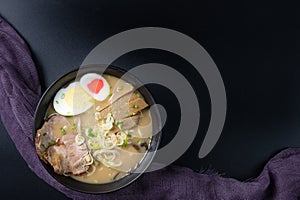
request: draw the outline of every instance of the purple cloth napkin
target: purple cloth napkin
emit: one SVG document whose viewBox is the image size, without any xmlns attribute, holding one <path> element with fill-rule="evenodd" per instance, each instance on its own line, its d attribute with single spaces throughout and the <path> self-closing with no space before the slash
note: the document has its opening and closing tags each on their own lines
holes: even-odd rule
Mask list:
<svg viewBox="0 0 300 200">
<path fill-rule="evenodd" d="M 4 20 L 0 18 L 0 113 L 3 123 L 21 155 L 27 163 L 31 170 L 50 185 L 63 193 L 70 198 L 79 199 L 99 199 L 103 200 L 108 199 L 128 199 L 132 200 L 139 199 L 232 199 L 241 199 L 258 200 L 267 198 L 289 200 L 298 199 L 300 195 L 300 150 L 290 148 L 281 152 L 268 162 L 259 176 L 251 181 L 243 182 L 229 178 L 225 178 L 215 175 L 210 175 L 197 173 L 187 168 L 170 166 L 158 171 L 144 174 L 136 181 L 127 187 L 112 193 L 95 195 L 96 194 L 86 194 L 71 190 L 62 185 L 50 176 L 41 164 L 36 154 L 34 146 L 34 142 L 32 134 L 33 114 L 41 94 L 41 89 L 36 68 L 33 62 L 28 48 L 22 39 Z"/>
</svg>

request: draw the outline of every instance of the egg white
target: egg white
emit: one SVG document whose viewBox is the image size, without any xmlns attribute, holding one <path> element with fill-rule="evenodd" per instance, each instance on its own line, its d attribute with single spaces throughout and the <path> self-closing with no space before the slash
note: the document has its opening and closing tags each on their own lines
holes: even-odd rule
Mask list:
<svg viewBox="0 0 300 200">
<path fill-rule="evenodd" d="M 98 74 L 94 73 L 88 73 L 81 77 L 80 82 L 81 87 L 96 100 L 98 101 L 102 101 L 106 99 L 110 92 L 110 87 L 108 83 L 105 78 Z M 98 94 L 96 94 L 90 91 L 87 85 L 95 79 L 99 79 L 103 81 L 103 86 L 101 90 L 100 90 Z"/>
<path fill-rule="evenodd" d="M 79 82 L 73 82 L 65 88 L 60 89 L 56 94 L 53 101 L 53 106 L 56 112 L 62 115 L 67 116 L 72 116 L 80 114 L 86 111 L 94 105 L 95 104 L 91 101 L 87 103 L 88 104 L 84 107 L 80 109 L 79 108 L 75 108 L 67 104 L 67 103 L 65 100 L 65 96 L 70 89 L 77 86 L 81 86 Z M 90 99 L 92 100 L 92 98 Z"/>
</svg>

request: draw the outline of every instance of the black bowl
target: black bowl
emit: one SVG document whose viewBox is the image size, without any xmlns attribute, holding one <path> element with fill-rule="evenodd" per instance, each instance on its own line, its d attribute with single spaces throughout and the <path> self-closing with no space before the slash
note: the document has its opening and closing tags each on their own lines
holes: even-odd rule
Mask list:
<svg viewBox="0 0 300 200">
<path fill-rule="evenodd" d="M 145 171 L 152 161 L 159 144 L 161 136 L 161 131 L 153 136 L 147 153 L 134 171 L 128 175 L 120 179 L 113 182 L 101 184 L 94 184 L 84 183 L 76 180 L 70 177 L 65 176 L 56 174 L 51 166 L 46 164 L 40 160 L 43 165 L 48 172 L 52 176 L 59 182 L 67 187 L 81 192 L 92 193 L 105 193 L 114 191 L 119 189 L 128 185 L 134 181 Z M 41 128 L 44 122 L 47 118 L 46 114 L 48 109 L 52 103 L 54 97 L 58 90 L 65 86 L 67 84 L 73 81 L 77 78 L 87 73 L 93 72 L 101 74 L 103 73 L 115 76 L 119 78 L 123 76 L 125 72 L 127 77 L 122 79 L 130 83 L 134 86 L 141 85 L 137 78 L 118 68 L 110 66 L 106 68 L 102 65 L 89 65 L 91 66 L 80 67 L 82 68 L 70 72 L 64 75 L 52 84 L 46 91 L 43 95 L 38 104 L 37 108 L 35 112 L 34 120 L 33 133 L 35 138 L 37 130 Z M 151 109 L 151 113 L 153 128 L 155 130 L 161 130 L 161 123 L 160 116 L 158 110 Z M 150 92 L 145 86 L 142 86 L 137 89 L 142 95 L 150 106 L 155 104 L 154 100 Z"/>
</svg>

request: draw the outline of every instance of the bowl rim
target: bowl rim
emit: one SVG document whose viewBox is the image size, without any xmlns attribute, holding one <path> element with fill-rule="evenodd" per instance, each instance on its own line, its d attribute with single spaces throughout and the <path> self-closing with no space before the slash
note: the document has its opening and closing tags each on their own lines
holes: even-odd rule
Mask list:
<svg viewBox="0 0 300 200">
<path fill-rule="evenodd" d="M 155 113 L 150 112 L 152 119 L 152 127 L 154 119 L 159 131 L 154 135 L 152 137 L 151 142 L 149 146 L 149 150 L 145 154 L 135 170 L 140 167 L 140 164 L 143 163 L 142 169 L 137 173 L 131 173 L 117 180 L 110 182 L 97 184 L 85 183 L 66 176 L 56 174 L 53 169 L 53 167 L 48 164 L 44 163 L 40 158 L 38 158 L 43 166 L 47 171 L 56 181 L 69 188 L 76 191 L 87 193 L 97 194 L 102 193 L 109 193 L 120 189 L 125 187 L 129 185 L 135 181 L 145 172 L 152 162 L 157 151 L 161 140 L 162 131 L 162 127 L 161 118 L 159 111 L 155 108 Z M 57 91 L 72 81 L 76 80 L 78 73 L 82 68 L 84 72 L 87 71 L 80 75 L 83 75 L 87 73 L 91 73 L 96 71 L 100 71 L 104 74 L 115 76 L 118 78 L 121 78 L 117 75 L 124 75 L 126 72 L 126 77 L 131 79 L 130 81 L 124 80 L 132 84 L 136 83 L 142 86 L 136 89 L 140 92 L 147 102 L 150 105 L 155 103 L 154 97 L 147 87 L 136 77 L 125 70 L 115 66 L 109 65 L 94 64 L 92 65 L 81 66 L 64 74 L 54 81 L 45 91 L 41 97 L 36 107 L 34 115 L 33 128 L 33 135 L 34 139 L 33 142 L 35 143 L 36 132 L 41 126 L 37 127 L 37 118 L 40 114 L 41 106 L 43 106 L 44 101 L 51 103 Z M 46 120 L 46 114 L 49 107 L 48 103 L 48 108 L 44 108 L 43 117 L 39 119 L 43 125 Z M 125 180 L 123 184 L 113 187 L 115 183 L 122 182 L 122 180 Z M 150 156 L 147 161 L 145 162 L 146 156 Z M 128 177 L 131 176 L 131 178 L 126 181 L 126 177 Z M 101 186 L 106 186 L 103 190 L 101 190 Z M 117 72 L 120 74 L 114 74 L 111 72 Z M 80 187 L 75 187 L 74 185 L 78 184 Z M 54 91 L 54 95 L 49 94 Z M 150 148 L 153 153 L 149 153 Z M 80 186 L 85 185 L 82 189 Z M 92 187 L 92 189 L 87 189 Z M 64 84 L 59 83 L 63 82 Z"/>
</svg>

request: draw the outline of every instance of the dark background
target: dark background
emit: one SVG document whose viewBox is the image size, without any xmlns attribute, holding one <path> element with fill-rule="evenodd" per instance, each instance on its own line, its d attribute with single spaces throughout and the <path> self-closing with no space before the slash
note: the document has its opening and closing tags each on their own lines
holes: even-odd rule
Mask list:
<svg viewBox="0 0 300 200">
<path fill-rule="evenodd" d="M 233 2 L 208 0 L 196 3 L 191 1 L 129 1 L 125 2 L 108 0 L 102 1 L 54 0 L 50 1 L 30 0 L 0 0 L 0 13 L 23 37 L 30 47 L 39 70 L 42 84 L 44 89 L 63 74 L 78 67 L 90 50 L 105 39 L 117 33 L 133 28 L 148 26 L 155 26 L 173 29 L 188 35 L 197 41 L 207 50 L 220 70 L 227 91 L 228 109 L 225 127 L 219 141 L 211 153 L 206 158 L 199 160 L 197 155 L 209 121 L 210 113 L 210 102 L 205 84 L 201 78 L 185 60 L 173 54 L 157 50 L 142 50 L 124 55 L 114 63 L 116 66 L 127 69 L 146 62 L 158 62 L 169 65 L 183 73 L 190 81 L 197 93 L 201 109 L 201 119 L 199 132 L 192 146 L 175 164 L 189 167 L 196 170 L 205 169 L 213 169 L 225 176 L 245 180 L 256 177 L 270 158 L 286 147 L 300 147 L 300 89 L 300 17 L 299 6 L 285 1 L 280 3 L 270 2 L 238 1 Z M 13 144 L 2 124 L 0 124 L 0 160 L 1 195 L 10 199 L 23 198 L 62 199 L 66 197 L 53 189 L 31 172 Z M 176 132 L 180 115 L 177 102 L 167 89 L 152 85 L 150 88 L 158 102 L 164 105 L 169 113 L 167 125 L 164 129 L 164 136 L 162 144 L 167 144 Z"/>
</svg>

